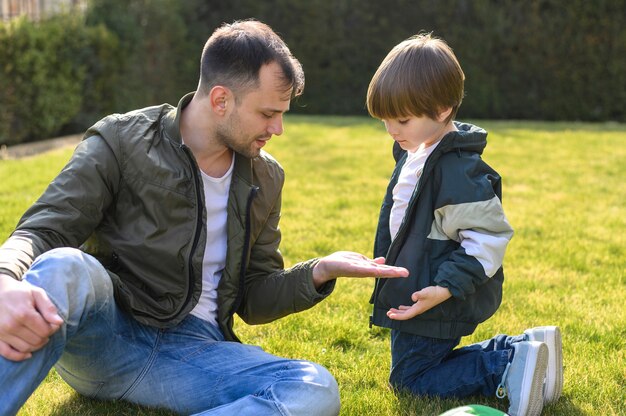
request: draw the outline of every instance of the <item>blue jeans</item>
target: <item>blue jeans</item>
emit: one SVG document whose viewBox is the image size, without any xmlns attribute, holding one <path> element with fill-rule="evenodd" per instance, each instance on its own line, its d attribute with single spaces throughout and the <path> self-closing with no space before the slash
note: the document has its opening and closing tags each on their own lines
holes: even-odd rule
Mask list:
<svg viewBox="0 0 626 416">
<path fill-rule="evenodd" d="M 461 338 L 449 340 L 424 337 L 403 332 L 391 330 L 391 345 L 392 361 L 389 382 L 394 389 L 401 391 L 408 391 L 416 395 L 424 395 L 445 398 L 460 398 L 480 394 L 487 396 L 494 395 L 511 355 L 512 343 L 525 340 L 523 335 L 513 336 L 499 335 L 489 340 L 455 349 Z"/>
<path fill-rule="evenodd" d="M 112 282 L 107 272 L 94 258 L 74 249 L 55 249 L 39 257 L 25 275 L 25 280 L 30 284 L 44 288 L 65 322 L 45 347 L 33 354 L 32 358 L 21 362 L 13 362 L 0 357 L 0 415 L 15 414 L 53 367 L 68 384 L 85 396 L 105 400 L 123 400 L 151 407 L 166 408 L 181 414 L 216 415 L 337 415 L 339 411 L 339 396 L 337 382 L 326 369 L 312 362 L 284 359 L 268 354 L 258 347 L 225 341 L 220 329 L 192 315 L 172 329 L 159 329 L 141 324 L 117 307 L 114 300 Z"/>
</svg>

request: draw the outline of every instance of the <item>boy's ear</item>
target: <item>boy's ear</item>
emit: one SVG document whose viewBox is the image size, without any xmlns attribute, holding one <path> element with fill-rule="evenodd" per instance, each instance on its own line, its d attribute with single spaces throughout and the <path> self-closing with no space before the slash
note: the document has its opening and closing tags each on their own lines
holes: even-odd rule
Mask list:
<svg viewBox="0 0 626 416">
<path fill-rule="evenodd" d="M 444 122 L 446 119 L 451 113 L 453 109 L 451 108 L 453 107 L 447 107 L 440 112 L 438 116 L 438 122 Z"/>
</svg>

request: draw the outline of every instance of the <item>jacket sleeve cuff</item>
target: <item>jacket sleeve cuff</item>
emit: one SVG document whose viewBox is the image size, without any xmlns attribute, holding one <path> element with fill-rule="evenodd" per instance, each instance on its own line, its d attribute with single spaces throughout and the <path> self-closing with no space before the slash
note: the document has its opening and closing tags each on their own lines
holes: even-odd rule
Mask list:
<svg viewBox="0 0 626 416">
<path fill-rule="evenodd" d="M 460 288 L 455 285 L 454 285 L 449 281 L 444 280 L 442 281 L 438 281 L 435 278 L 435 282 L 437 286 L 443 287 L 448 289 L 453 297 L 461 300 L 465 300 L 466 296 L 466 293 Z"/>
<path fill-rule="evenodd" d="M 306 275 L 305 283 L 307 287 L 306 290 L 311 300 L 316 303 L 324 299 L 330 295 L 333 291 L 335 287 L 336 279 L 333 279 L 325 283 L 318 289 L 316 289 L 313 280 L 313 270 L 315 266 L 319 261 L 319 258 L 314 258 L 304 263 L 308 269 Z"/>
<path fill-rule="evenodd" d="M 16 280 L 21 280 L 13 271 L 4 268 L 0 268 L 0 275 L 5 275 L 12 278 Z"/>
</svg>

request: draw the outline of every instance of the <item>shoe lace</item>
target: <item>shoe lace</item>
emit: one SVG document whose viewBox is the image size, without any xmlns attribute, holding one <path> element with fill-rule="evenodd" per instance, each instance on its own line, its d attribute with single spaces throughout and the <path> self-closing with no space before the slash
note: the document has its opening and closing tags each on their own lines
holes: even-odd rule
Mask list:
<svg viewBox="0 0 626 416">
<path fill-rule="evenodd" d="M 503 374 L 501 381 L 498 385 L 496 391 L 496 397 L 500 399 L 502 399 L 507 396 L 507 390 L 505 385 L 505 381 L 508 374 L 509 369 L 511 365 L 511 362 L 509 362 L 506 367 Z"/>
</svg>

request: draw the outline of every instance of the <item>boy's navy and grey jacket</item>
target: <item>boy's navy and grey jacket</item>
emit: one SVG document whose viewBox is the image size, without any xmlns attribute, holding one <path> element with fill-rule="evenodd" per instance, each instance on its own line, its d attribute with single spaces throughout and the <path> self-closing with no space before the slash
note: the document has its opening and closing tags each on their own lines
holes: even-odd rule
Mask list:
<svg viewBox="0 0 626 416">
<path fill-rule="evenodd" d="M 396 237 L 392 240 L 389 229 L 389 219 L 393 201 L 392 192 L 407 157 L 406 152 L 396 147 L 394 153 L 397 163 L 389 184 L 381 209 L 374 249 L 375 257 L 386 257 L 386 263 L 407 268 L 410 273 L 408 278 L 377 279 L 371 301 L 374 305 L 371 323 L 377 325 L 432 338 L 451 339 L 471 334 L 479 323 L 484 321 L 494 314 L 501 302 L 503 278 L 502 262 L 506 246 L 514 233 L 506 218 L 501 205 L 501 176 L 480 158 L 486 144 L 486 131 L 476 126 L 455 122 L 458 131 L 448 133 L 428 158 Z M 429 286 L 440 286 L 448 288 L 452 295 L 450 299 L 409 320 L 401 321 L 388 319 L 386 312 L 401 305 L 412 305 L 411 294 Z"/>
</svg>

